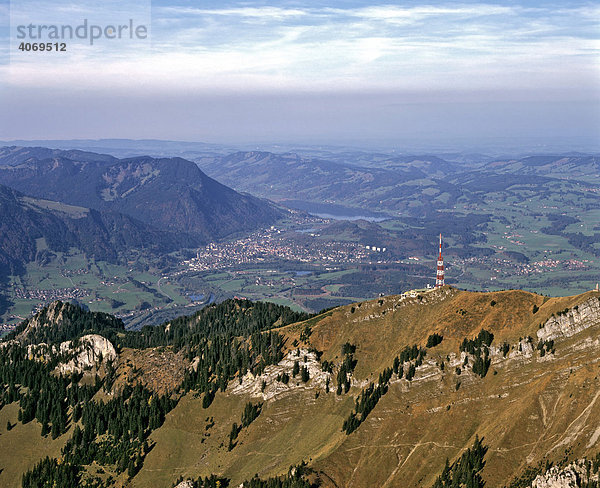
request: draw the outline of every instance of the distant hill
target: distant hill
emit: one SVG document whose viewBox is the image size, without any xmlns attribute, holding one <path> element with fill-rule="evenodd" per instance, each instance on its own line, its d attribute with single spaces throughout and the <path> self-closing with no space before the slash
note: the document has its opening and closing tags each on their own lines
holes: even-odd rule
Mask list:
<svg viewBox="0 0 600 488">
<path fill-rule="evenodd" d="M 8 187 L 0 185 L 0 274 L 13 273 L 20 273 L 27 262 L 37 260 L 42 262 L 50 257 L 53 252 L 66 252 L 72 247 L 80 249 L 90 257 L 115 263 L 120 255 L 134 248 L 159 253 L 169 252 L 183 247 L 197 245 L 199 240 L 186 234 L 162 231 L 129 216 L 111 211 L 102 211 L 29 197 Z"/>
<path fill-rule="evenodd" d="M 65 151 L 34 148 L 5 147 L 0 152 L 0 182 L 32 196 L 100 210 L 125 214 L 164 230 L 184 232 L 209 240 L 271 224 L 283 214 L 270 203 L 248 195 L 242 195 L 207 176 L 192 162 L 179 158 L 165 158 L 139 157 L 124 159 L 79 151 Z"/>
<path fill-rule="evenodd" d="M 556 178 L 568 178 L 573 179 L 578 178 L 585 179 L 594 178 L 596 179 L 600 177 L 600 156 L 575 153 L 568 154 L 540 155 L 529 156 L 522 158 L 512 158 L 500 159 L 489 162 L 486 166 L 487 170 L 508 173 L 549 176 Z"/>
<path fill-rule="evenodd" d="M 430 217 L 437 211 L 455 210 L 459 205 L 467 203 L 478 205 L 485 201 L 485 195 L 491 191 L 513 193 L 527 186 L 526 190 L 547 198 L 548 185 L 580 178 L 589 183 L 600 181 L 600 158 L 594 155 L 566 154 L 532 156 L 492 160 L 484 156 L 480 162 L 467 161 L 453 162 L 434 155 L 393 156 L 382 154 L 357 152 L 338 155 L 333 159 L 302 156 L 294 153 L 277 154 L 263 151 L 235 152 L 227 156 L 214 155 L 196 158 L 198 165 L 211 176 L 238 190 L 273 199 L 291 207 L 305 210 L 316 204 L 336 205 L 348 207 L 341 215 L 365 215 L 364 211 L 385 212 L 393 216 Z M 328 213 L 325 209 L 319 213 Z"/>
<path fill-rule="evenodd" d="M 198 165 L 210 175 L 241 191 L 247 191 L 260 196 L 267 196 L 285 204 L 287 200 L 301 200 L 313 202 L 344 203 L 351 207 L 395 211 L 406 207 L 400 199 L 410 197 L 419 198 L 423 185 L 408 183 L 426 179 L 430 176 L 419 167 L 403 164 L 391 170 L 377 167 L 367 167 L 346 163 L 303 157 L 293 153 L 283 154 L 253 151 L 254 152 L 239 152 L 223 157 L 206 157 L 198 160 Z M 427 197 L 428 207 L 434 207 L 431 203 L 432 198 Z M 390 201 L 388 205 L 380 205 L 383 200 Z M 428 185 L 437 186 L 434 181 L 429 181 Z"/>
<path fill-rule="evenodd" d="M 44 147 L 30 147 L 11 146 L 7 147 L 0 147 L 0 167 L 9 167 L 18 166 L 26 163 L 54 157 L 62 157 L 70 159 L 75 159 L 82 162 L 113 162 L 117 160 L 113 156 L 105 154 L 100 154 L 87 151 L 77 150 L 66 150 L 52 149 Z"/>
</svg>

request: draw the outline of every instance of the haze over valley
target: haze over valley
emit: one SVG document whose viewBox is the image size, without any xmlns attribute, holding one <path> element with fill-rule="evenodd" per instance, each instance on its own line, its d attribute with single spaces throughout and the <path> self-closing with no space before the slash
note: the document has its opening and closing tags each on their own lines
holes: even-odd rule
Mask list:
<svg viewBox="0 0 600 488">
<path fill-rule="evenodd" d="M 597 228 L 590 224 L 600 212 L 595 187 L 600 179 L 597 155 L 566 154 L 495 158 L 482 155 L 400 155 L 338 149 L 320 150 L 318 155 L 259 151 L 226 153 L 227 147 L 194 145 L 206 152 L 186 153 L 191 145 L 164 142 L 164 149 L 193 156 L 195 162 L 161 155 L 159 140 L 148 144 L 156 155 L 119 157 L 86 151 L 7 146 L 0 151 L 0 183 L 4 191 L 2 257 L 4 281 L 2 319 L 9 328 L 54 299 L 74 299 L 93 310 L 116 313 L 133 326 L 156 323 L 183 310 L 236 296 L 269 300 L 308 312 L 432 284 L 437 235 L 443 233 L 448 283 L 471 290 L 518 288 L 557 295 L 577 294 L 596 286 L 598 270 Z M 138 151 L 139 142 L 122 140 L 115 152 Z"/>
</svg>

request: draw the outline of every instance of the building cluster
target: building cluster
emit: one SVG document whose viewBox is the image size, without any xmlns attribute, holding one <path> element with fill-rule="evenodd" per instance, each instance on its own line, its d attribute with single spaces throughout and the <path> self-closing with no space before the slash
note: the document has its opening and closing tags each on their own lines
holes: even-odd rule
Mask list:
<svg viewBox="0 0 600 488">
<path fill-rule="evenodd" d="M 379 247 L 368 245 L 367 246 L 366 244 L 365 249 L 376 252 L 386 252 L 387 248 L 385 247 Z"/>
<path fill-rule="evenodd" d="M 76 287 L 72 288 L 40 289 L 26 289 L 18 288 L 13 291 L 16 299 L 22 299 L 48 301 L 76 299 L 86 297 L 90 295 L 90 290 Z"/>
<path fill-rule="evenodd" d="M 274 227 L 230 242 L 211 243 L 198 251 L 195 259 L 185 260 L 183 264 L 190 269 L 197 271 L 204 271 L 236 267 L 241 265 L 258 264 L 279 261 L 287 261 L 313 264 L 362 263 L 370 261 L 370 252 L 363 246 L 354 242 L 335 242 L 312 239 L 308 240 L 300 240 L 289 236 Z"/>
</svg>

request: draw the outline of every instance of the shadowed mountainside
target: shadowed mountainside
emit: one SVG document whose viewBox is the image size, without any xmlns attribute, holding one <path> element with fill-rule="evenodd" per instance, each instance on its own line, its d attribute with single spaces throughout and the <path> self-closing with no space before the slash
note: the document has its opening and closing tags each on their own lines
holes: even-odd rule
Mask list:
<svg viewBox="0 0 600 488">
<path fill-rule="evenodd" d="M 0 182 L 32 196 L 100 210 L 123 213 L 161 229 L 193 234 L 205 240 L 222 237 L 233 233 L 251 230 L 272 223 L 283 214 L 269 203 L 248 195 L 241 194 L 208 177 L 192 162 L 179 158 L 152 158 L 146 156 L 124 159 L 78 151 L 63 151 L 40 148 L 25 148 L 7 147 L 0 150 Z"/>
<path fill-rule="evenodd" d="M 29 197 L 0 184 L 0 273 L 20 273 L 27 262 L 36 260 L 40 262 L 50 258 L 53 252 L 65 252 L 72 248 L 82 249 L 90 258 L 112 262 L 116 262 L 119 256 L 133 248 L 156 253 L 162 253 L 197 244 L 199 239 L 186 234 L 176 235 L 172 232 L 161 231 L 132 217 L 115 212 L 97 210 Z"/>
</svg>

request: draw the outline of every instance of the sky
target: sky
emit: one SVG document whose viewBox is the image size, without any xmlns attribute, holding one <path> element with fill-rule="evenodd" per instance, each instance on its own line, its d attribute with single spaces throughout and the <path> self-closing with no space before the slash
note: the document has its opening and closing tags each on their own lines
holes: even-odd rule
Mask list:
<svg viewBox="0 0 600 488">
<path fill-rule="evenodd" d="M 543 151 L 559 146 L 567 150 L 591 150 L 600 147 L 600 4 L 596 2 L 479 2 L 420 2 L 310 1 L 255 2 L 160 0 L 120 1 L 0 0 L 0 139 L 146 138 L 227 143 L 301 143 L 386 147 L 479 148 L 486 145 L 520 145 Z M 85 21 L 101 29 L 127 25 L 121 39 L 65 39 L 67 52 L 26 52 L 18 49 L 21 42 L 34 43 L 40 39 L 17 37 L 29 26 L 79 26 Z M 129 39 L 127 31 L 131 27 L 143 26 L 146 37 Z"/>
</svg>

